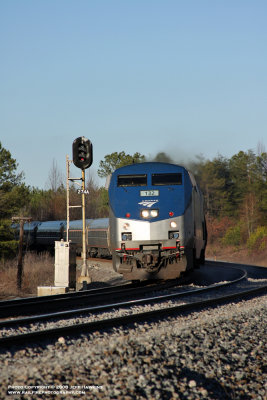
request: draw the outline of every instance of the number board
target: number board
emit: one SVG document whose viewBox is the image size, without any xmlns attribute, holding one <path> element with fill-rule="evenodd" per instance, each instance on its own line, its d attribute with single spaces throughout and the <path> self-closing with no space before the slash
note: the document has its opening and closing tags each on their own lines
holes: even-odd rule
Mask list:
<svg viewBox="0 0 267 400">
<path fill-rule="evenodd" d="M 143 197 L 148 197 L 159 196 L 159 190 L 143 190 L 141 191 L 140 192 L 140 196 Z"/>
<path fill-rule="evenodd" d="M 81 189 L 77 189 L 77 193 L 80 194 L 90 195 L 89 194 L 89 190 L 85 189 L 86 190 Z"/>
</svg>

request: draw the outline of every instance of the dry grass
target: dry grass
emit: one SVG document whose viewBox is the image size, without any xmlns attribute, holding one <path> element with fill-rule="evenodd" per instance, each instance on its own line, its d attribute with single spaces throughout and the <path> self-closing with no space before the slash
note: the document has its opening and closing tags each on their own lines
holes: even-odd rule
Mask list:
<svg viewBox="0 0 267 400">
<path fill-rule="evenodd" d="M 233 246 L 226 246 L 228 247 L 222 246 L 218 241 L 217 243 L 209 244 L 207 246 L 206 253 L 206 257 L 215 260 L 219 260 L 231 262 L 242 263 L 246 264 L 262 266 L 267 267 L 267 248 L 263 251 L 259 251 L 249 252 L 246 247 L 242 248 L 238 248 Z"/>
<path fill-rule="evenodd" d="M 54 284 L 54 258 L 48 253 L 44 253 L 38 254 L 29 252 L 25 254 L 23 262 L 23 269 L 22 286 L 21 291 L 17 291 L 17 260 L 0 261 L 0 299 L 2 299 L 15 296 L 36 295 L 38 286 L 49 286 Z"/>
</svg>

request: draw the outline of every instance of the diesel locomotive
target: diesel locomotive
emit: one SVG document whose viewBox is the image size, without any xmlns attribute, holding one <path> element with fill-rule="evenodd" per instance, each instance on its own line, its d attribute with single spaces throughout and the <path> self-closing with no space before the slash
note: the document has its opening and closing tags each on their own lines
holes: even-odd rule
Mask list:
<svg viewBox="0 0 267 400">
<path fill-rule="evenodd" d="M 109 218 L 110 242 L 114 270 L 121 274 L 127 279 L 135 280 L 154 279 L 169 279 L 178 278 L 182 272 L 192 269 L 205 261 L 205 250 L 207 238 L 203 197 L 193 175 L 188 170 L 181 166 L 173 164 L 153 162 L 148 162 L 129 165 L 118 169 L 111 176 L 109 186 L 109 194 L 110 214 Z"/>
</svg>

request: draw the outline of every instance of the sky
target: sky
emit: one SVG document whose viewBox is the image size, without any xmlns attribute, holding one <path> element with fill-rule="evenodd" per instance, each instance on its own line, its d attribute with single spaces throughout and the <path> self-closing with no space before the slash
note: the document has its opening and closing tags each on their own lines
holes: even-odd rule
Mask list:
<svg viewBox="0 0 267 400">
<path fill-rule="evenodd" d="M 267 148 L 267 0 L 40 0 L 0 0 L 0 142 L 18 162 L 18 172 L 24 171 L 26 185 L 46 189 L 53 164 L 65 175 L 67 154 L 72 159 L 72 143 L 77 137 L 84 136 L 93 143 L 93 164 L 86 172 L 86 177 L 93 176 L 96 180 L 99 163 L 107 154 L 123 151 L 132 155 L 137 151 L 150 158 L 164 151 L 179 164 L 198 155 L 211 160 L 220 154 L 228 159 L 240 151 L 256 150 L 259 143 Z M 81 176 L 79 170 L 72 166 L 71 175 Z"/>
</svg>

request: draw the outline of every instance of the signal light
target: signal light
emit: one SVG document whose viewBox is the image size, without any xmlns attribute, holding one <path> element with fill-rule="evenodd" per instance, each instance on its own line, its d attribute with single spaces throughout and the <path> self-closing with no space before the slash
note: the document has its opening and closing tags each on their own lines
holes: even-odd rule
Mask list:
<svg viewBox="0 0 267 400">
<path fill-rule="evenodd" d="M 92 162 L 93 162 L 92 145 L 91 141 L 84 137 L 80 137 L 76 139 L 75 139 L 72 146 L 73 154 L 73 162 L 75 166 L 81 169 L 85 169 L 91 166 Z"/>
</svg>

